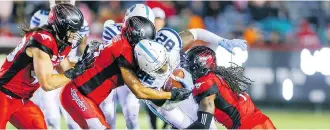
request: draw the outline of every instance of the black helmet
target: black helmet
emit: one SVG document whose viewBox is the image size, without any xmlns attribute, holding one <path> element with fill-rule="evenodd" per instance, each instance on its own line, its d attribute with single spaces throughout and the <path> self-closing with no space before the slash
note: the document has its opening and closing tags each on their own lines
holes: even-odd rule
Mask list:
<svg viewBox="0 0 330 130">
<path fill-rule="evenodd" d="M 83 15 L 79 9 L 74 6 L 70 4 L 56 4 L 51 10 L 49 14 L 48 21 L 48 25 L 50 25 L 56 35 L 56 38 L 65 45 L 70 46 L 73 48 L 77 47 L 81 42 L 82 38 L 82 36 L 77 33 L 79 29 L 83 26 L 84 19 Z M 72 42 L 68 40 L 71 38 Z"/>
<path fill-rule="evenodd" d="M 200 77 L 205 75 L 209 72 L 214 70 L 216 66 L 216 59 L 215 52 L 211 49 L 207 47 L 203 46 L 196 46 L 189 50 L 188 50 L 187 54 L 185 58 L 185 63 L 184 68 L 191 73 L 192 77 L 194 81 L 198 79 Z"/>
<path fill-rule="evenodd" d="M 146 18 L 141 16 L 135 16 L 128 18 L 125 23 L 123 31 L 123 35 L 128 41 L 131 45 L 131 46 L 135 46 L 138 42 L 144 39 L 148 39 L 153 40 L 155 37 L 156 32 L 153 23 Z"/>
</svg>

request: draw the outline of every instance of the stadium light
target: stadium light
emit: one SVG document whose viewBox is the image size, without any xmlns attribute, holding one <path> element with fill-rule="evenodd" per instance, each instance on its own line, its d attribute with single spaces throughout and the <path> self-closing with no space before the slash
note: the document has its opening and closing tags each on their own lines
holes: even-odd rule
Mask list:
<svg viewBox="0 0 330 130">
<path fill-rule="evenodd" d="M 315 89 L 315 90 L 310 91 L 308 95 L 309 99 L 312 103 L 323 103 L 325 101 L 326 97 L 326 95 L 324 91 L 319 89 Z"/>
<path fill-rule="evenodd" d="M 301 56 L 301 61 L 300 66 L 302 71 L 307 75 L 313 75 L 316 71 L 317 68 L 313 65 L 317 64 L 313 56 L 309 50 L 305 49 L 303 49 L 300 56 Z"/>
<path fill-rule="evenodd" d="M 293 97 L 293 84 L 291 80 L 289 79 L 285 79 L 282 85 L 282 95 L 284 99 L 288 101 L 292 99 L 291 98 Z"/>
<path fill-rule="evenodd" d="M 318 71 L 322 73 L 324 75 L 330 75 L 330 62 L 329 58 L 330 54 L 330 48 L 323 48 L 320 50 L 320 54 L 318 58 L 319 60 L 319 64 L 318 62 L 319 68 L 318 66 L 319 70 Z"/>
</svg>

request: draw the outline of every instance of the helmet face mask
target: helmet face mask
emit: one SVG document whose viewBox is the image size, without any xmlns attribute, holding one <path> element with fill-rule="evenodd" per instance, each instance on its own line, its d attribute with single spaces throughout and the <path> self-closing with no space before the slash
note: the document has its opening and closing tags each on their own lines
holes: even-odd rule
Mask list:
<svg viewBox="0 0 330 130">
<path fill-rule="evenodd" d="M 75 32 L 67 31 L 67 35 L 68 41 L 67 39 L 68 43 L 71 43 L 72 48 L 75 48 L 79 46 L 83 39 L 83 37 L 79 32 Z"/>
<path fill-rule="evenodd" d="M 66 46 L 70 46 L 75 47 L 79 45 L 81 41 L 82 37 L 81 35 L 77 34 L 78 30 L 83 26 L 84 19 L 83 15 L 79 9 L 78 9 L 74 6 L 70 4 L 59 4 L 54 6 L 51 10 L 49 14 L 48 23 L 52 28 L 56 36 L 56 39 Z"/>
<path fill-rule="evenodd" d="M 169 71 L 173 69 L 171 68 L 169 59 L 167 55 L 167 53 L 164 54 L 166 54 L 165 56 L 166 58 L 162 64 L 163 65 L 150 72 L 148 72 L 149 75 L 153 77 L 162 77 L 167 75 L 171 72 Z"/>
</svg>

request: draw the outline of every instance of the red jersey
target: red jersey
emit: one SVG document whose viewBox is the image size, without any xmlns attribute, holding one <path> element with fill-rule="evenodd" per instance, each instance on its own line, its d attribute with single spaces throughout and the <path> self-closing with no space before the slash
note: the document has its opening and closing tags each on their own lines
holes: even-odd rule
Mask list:
<svg viewBox="0 0 330 130">
<path fill-rule="evenodd" d="M 226 82 L 219 76 L 218 76 L 213 73 L 208 73 L 207 75 L 203 76 L 196 80 L 195 86 L 193 90 L 193 94 L 195 99 L 198 103 L 204 98 L 211 95 L 216 94 L 215 105 L 214 117 L 218 122 L 223 124 L 226 128 L 231 129 L 239 129 L 237 128 L 244 129 L 253 128 L 253 126 L 263 123 L 269 118 L 262 114 L 260 110 L 256 107 L 251 99 L 247 93 L 238 94 L 234 92 L 228 87 Z"/>
<path fill-rule="evenodd" d="M 39 85 L 38 80 L 35 75 L 33 71 L 34 71 L 33 62 L 33 58 L 28 56 L 25 51 L 27 47 L 36 47 L 45 52 L 50 56 L 53 66 L 56 67 L 69 53 L 71 49 L 70 46 L 60 49 L 58 47 L 54 37 L 48 32 L 44 30 L 37 32 L 31 32 L 25 35 L 18 46 L 8 55 L 0 70 L 0 90 L 7 94 L 16 98 L 20 98 L 27 99 L 31 97 L 34 92 L 38 89 Z"/>
<path fill-rule="evenodd" d="M 112 39 L 112 43 L 104 46 L 99 49 L 99 55 L 95 59 L 94 67 L 87 69 L 84 73 L 73 80 L 79 91 L 84 95 L 88 97 L 94 101 L 98 104 L 100 103 L 108 96 L 112 89 L 124 84 L 119 67 L 122 66 L 132 67 L 133 63 L 133 52 L 132 48 L 126 39 L 122 35 L 118 35 Z"/>
</svg>

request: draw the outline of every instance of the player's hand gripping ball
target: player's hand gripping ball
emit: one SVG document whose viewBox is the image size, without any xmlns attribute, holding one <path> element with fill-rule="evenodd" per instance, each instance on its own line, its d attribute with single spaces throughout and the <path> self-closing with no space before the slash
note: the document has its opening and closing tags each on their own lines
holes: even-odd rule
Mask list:
<svg viewBox="0 0 330 130">
<path fill-rule="evenodd" d="M 170 91 L 171 91 L 173 87 L 178 88 L 183 88 L 182 84 L 174 79 L 173 80 L 173 76 L 170 76 L 167 82 L 166 81 L 166 85 L 164 85 L 164 90 L 169 92 Z M 178 77 L 183 79 L 185 77 L 184 72 L 180 69 L 176 69 L 173 73 L 174 76 Z"/>
</svg>

